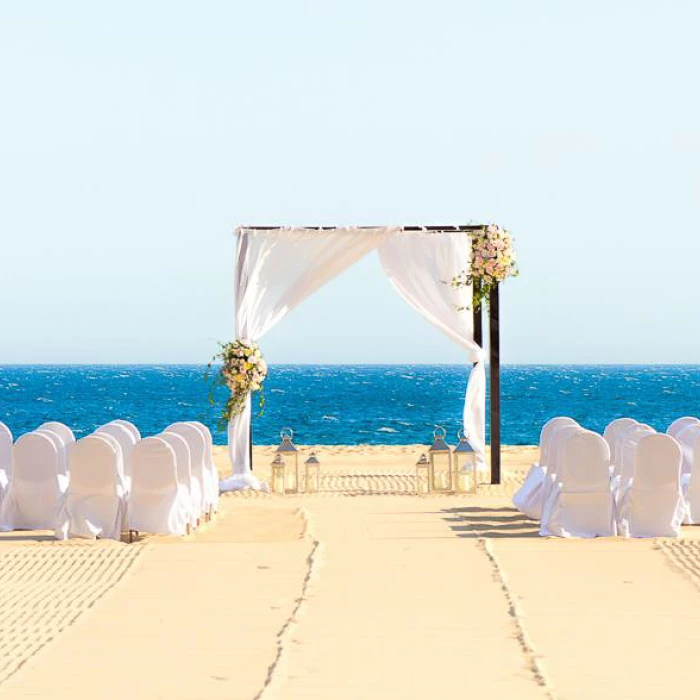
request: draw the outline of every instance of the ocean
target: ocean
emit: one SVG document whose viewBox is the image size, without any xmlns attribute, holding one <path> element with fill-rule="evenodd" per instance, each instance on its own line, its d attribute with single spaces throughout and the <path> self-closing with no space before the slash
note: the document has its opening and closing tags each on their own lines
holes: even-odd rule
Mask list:
<svg viewBox="0 0 700 700">
<path fill-rule="evenodd" d="M 455 365 L 273 365 L 265 386 L 265 414 L 253 416 L 254 441 L 258 444 L 275 444 L 282 427 L 289 426 L 295 431 L 295 442 L 302 444 L 389 444 L 428 443 L 435 423 L 445 427 L 453 444 L 460 424 L 468 367 Z M 210 426 L 217 443 L 225 444 L 225 433 L 217 429 L 219 406 L 211 407 L 204 366 L 186 365 L 91 366 L 22 366 L 0 365 L 0 416 L 16 437 L 51 419 L 67 423 L 80 438 L 112 419 L 121 418 L 133 421 L 145 436 L 161 432 L 171 421 L 200 420 Z M 611 419 L 628 415 L 663 431 L 673 419 L 683 415 L 700 415 L 700 366 L 509 365 L 502 367 L 502 440 L 505 445 L 537 444 L 542 423 L 556 415 L 569 415 L 586 427 L 601 432 Z M 220 404 L 226 399 L 223 388 L 216 394 Z"/>
</svg>

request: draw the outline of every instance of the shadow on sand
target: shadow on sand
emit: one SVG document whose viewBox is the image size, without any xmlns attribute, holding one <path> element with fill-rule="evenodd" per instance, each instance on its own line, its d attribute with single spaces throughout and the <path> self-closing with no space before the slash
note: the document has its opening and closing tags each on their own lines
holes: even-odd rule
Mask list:
<svg viewBox="0 0 700 700">
<path fill-rule="evenodd" d="M 442 511 L 443 517 L 456 536 L 463 538 L 539 538 L 539 523 L 524 516 L 512 508 L 459 507 L 457 508 L 447 508 Z"/>
</svg>

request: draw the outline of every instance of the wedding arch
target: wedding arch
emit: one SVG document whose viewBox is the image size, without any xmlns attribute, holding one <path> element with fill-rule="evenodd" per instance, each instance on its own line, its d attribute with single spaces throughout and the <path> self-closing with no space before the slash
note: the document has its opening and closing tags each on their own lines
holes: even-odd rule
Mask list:
<svg viewBox="0 0 700 700">
<path fill-rule="evenodd" d="M 491 483 L 501 483 L 499 309 L 499 285 L 494 281 L 484 288 L 464 271 L 473 269 L 474 240 L 497 228 L 493 225 L 437 226 L 285 227 L 267 226 L 243 226 L 236 228 L 235 337 L 247 343 L 257 342 L 288 313 L 321 287 L 372 251 L 377 251 L 384 271 L 399 295 L 429 322 L 465 349 L 471 367 L 467 383 L 463 416 L 463 427 L 474 447 L 481 465 L 485 462 L 486 371 L 483 344 L 483 296 L 488 300 L 490 348 L 490 425 Z M 242 410 L 228 422 L 228 442 L 232 474 L 221 482 L 222 491 L 262 487 L 252 470 L 251 397 L 248 393 Z M 482 260 L 477 250 L 475 260 Z"/>
</svg>

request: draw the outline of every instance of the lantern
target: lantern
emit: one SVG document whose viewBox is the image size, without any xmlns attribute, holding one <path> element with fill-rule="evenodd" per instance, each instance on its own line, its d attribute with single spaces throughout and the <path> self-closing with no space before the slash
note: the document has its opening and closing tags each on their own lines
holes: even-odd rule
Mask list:
<svg viewBox="0 0 700 700">
<path fill-rule="evenodd" d="M 452 460 L 451 447 L 445 442 L 446 432 L 442 426 L 436 425 L 434 432 L 434 440 L 429 450 L 430 469 L 431 475 L 431 491 L 451 492 L 453 490 L 452 477 Z"/>
<path fill-rule="evenodd" d="M 423 452 L 416 464 L 416 491 L 418 495 L 422 495 L 430 493 L 431 491 L 432 482 L 430 468 L 430 463 Z"/>
<path fill-rule="evenodd" d="M 478 471 L 477 454 L 467 436 L 463 435 L 461 429 L 458 433 L 459 442 L 453 453 L 453 480 L 454 490 L 459 493 L 465 493 L 470 490 L 472 494 L 477 492 L 478 478 Z M 470 481 L 470 489 L 467 488 L 467 481 Z"/>
<path fill-rule="evenodd" d="M 320 491 L 320 462 L 313 451 L 305 462 L 305 489 L 307 493 L 316 492 Z"/>
<path fill-rule="evenodd" d="M 276 449 L 277 454 L 293 460 L 291 469 L 289 475 L 285 474 L 285 492 L 292 493 L 298 493 L 299 489 L 299 461 L 298 448 L 292 443 L 293 432 L 291 428 L 283 428 L 280 434 L 281 442 Z"/>
<path fill-rule="evenodd" d="M 271 464 L 271 482 L 272 492 L 284 495 L 285 491 L 285 462 L 280 454 L 277 454 Z"/>
</svg>

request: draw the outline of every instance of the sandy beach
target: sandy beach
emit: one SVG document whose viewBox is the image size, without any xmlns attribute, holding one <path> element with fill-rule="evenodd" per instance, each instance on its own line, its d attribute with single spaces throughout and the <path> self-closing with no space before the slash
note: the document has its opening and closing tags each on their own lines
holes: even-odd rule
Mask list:
<svg viewBox="0 0 700 700">
<path fill-rule="evenodd" d="M 308 496 L 247 493 L 224 495 L 219 516 L 185 539 L 145 537 L 134 543 L 53 541 L 50 533 L 4 533 L 0 539 L 0 697 L 133 698 L 437 698 L 467 695 L 504 698 L 689 698 L 697 695 L 694 655 L 700 636 L 700 539 L 695 528 L 684 528 L 682 540 L 559 540 L 538 538 L 536 525 L 511 508 L 510 497 L 537 452 L 535 448 L 505 448 L 503 485 L 482 485 L 477 496 L 415 496 L 413 467 L 421 446 L 379 447 L 316 447 L 322 466 L 322 492 Z M 255 453 L 255 472 L 266 478 L 273 447 L 258 447 Z M 216 448 L 221 474 L 227 473 L 225 448 Z"/>
</svg>

